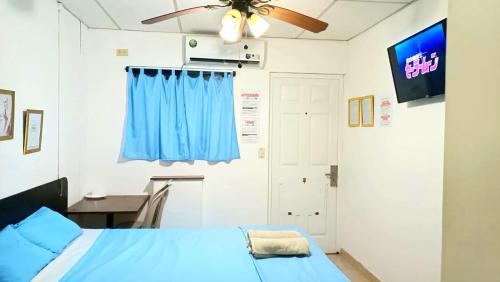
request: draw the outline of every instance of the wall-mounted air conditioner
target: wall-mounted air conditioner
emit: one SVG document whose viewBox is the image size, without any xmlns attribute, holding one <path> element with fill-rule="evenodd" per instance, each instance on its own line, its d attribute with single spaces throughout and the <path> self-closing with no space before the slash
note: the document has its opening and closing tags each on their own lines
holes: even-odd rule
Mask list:
<svg viewBox="0 0 500 282">
<path fill-rule="evenodd" d="M 240 64 L 246 67 L 253 67 L 262 68 L 264 67 L 266 47 L 266 42 L 261 40 L 243 40 L 240 42 L 233 44 L 226 44 L 220 37 L 208 36 L 185 36 L 185 44 L 184 48 L 185 60 L 185 65 L 204 66 L 229 66 L 233 67 Z"/>
</svg>

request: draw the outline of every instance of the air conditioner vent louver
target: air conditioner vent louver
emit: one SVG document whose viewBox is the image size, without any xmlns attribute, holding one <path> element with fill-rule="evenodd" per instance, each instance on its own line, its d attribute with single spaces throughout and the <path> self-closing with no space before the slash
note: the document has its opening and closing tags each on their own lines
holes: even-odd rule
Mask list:
<svg viewBox="0 0 500 282">
<path fill-rule="evenodd" d="M 211 63 L 230 64 L 237 64 L 239 63 L 251 65 L 257 65 L 261 62 L 257 61 L 247 61 L 231 60 L 225 59 L 197 58 L 190 58 L 191 62 L 202 62 Z"/>
<path fill-rule="evenodd" d="M 231 66 L 235 66 L 239 64 L 245 65 L 249 67 L 254 67 L 263 68 L 265 59 L 265 50 L 266 42 L 259 40 L 244 40 L 235 44 L 225 44 L 219 37 L 203 36 L 186 36 L 185 41 L 185 65 L 201 65 L 205 64 L 211 66 L 218 65 Z"/>
</svg>

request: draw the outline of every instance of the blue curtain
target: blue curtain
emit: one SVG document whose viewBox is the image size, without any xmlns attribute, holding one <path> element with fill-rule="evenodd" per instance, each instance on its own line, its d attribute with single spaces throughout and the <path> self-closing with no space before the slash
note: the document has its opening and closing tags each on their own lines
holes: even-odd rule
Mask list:
<svg viewBox="0 0 500 282">
<path fill-rule="evenodd" d="M 193 72 L 182 71 L 178 77 L 173 70 L 171 75 L 164 75 L 160 69 L 152 75 L 146 74 L 142 68 L 138 75 L 134 76 L 132 69 L 128 71 L 128 105 L 123 152 L 123 157 L 127 159 L 176 161 L 191 160 L 226 161 L 240 158 L 236 134 L 236 130 L 234 114 L 233 77 L 231 73 L 218 74 L 211 72 L 208 78 L 204 77 L 203 72 L 197 72 L 193 76 Z"/>
</svg>

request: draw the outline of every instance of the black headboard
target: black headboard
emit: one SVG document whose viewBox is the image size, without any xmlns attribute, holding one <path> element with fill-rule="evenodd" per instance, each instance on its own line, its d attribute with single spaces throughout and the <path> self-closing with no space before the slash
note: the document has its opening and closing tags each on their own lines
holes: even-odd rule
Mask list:
<svg viewBox="0 0 500 282">
<path fill-rule="evenodd" d="M 65 214 L 67 209 L 68 201 L 68 182 L 67 178 L 61 178 L 61 179 L 36 187 L 0 200 L 0 230 L 6 226 L 20 221 L 36 211 L 41 207 L 45 206 L 60 213 Z"/>
</svg>

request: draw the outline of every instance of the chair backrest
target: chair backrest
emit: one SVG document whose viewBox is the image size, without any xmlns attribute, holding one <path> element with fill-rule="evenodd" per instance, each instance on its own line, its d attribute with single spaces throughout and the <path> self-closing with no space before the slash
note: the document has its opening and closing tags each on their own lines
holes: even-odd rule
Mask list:
<svg viewBox="0 0 500 282">
<path fill-rule="evenodd" d="M 159 190 L 159 191 L 152 195 L 144 221 L 141 227 L 144 228 L 159 228 L 164 205 L 168 196 L 170 183 L 167 185 Z"/>
</svg>

